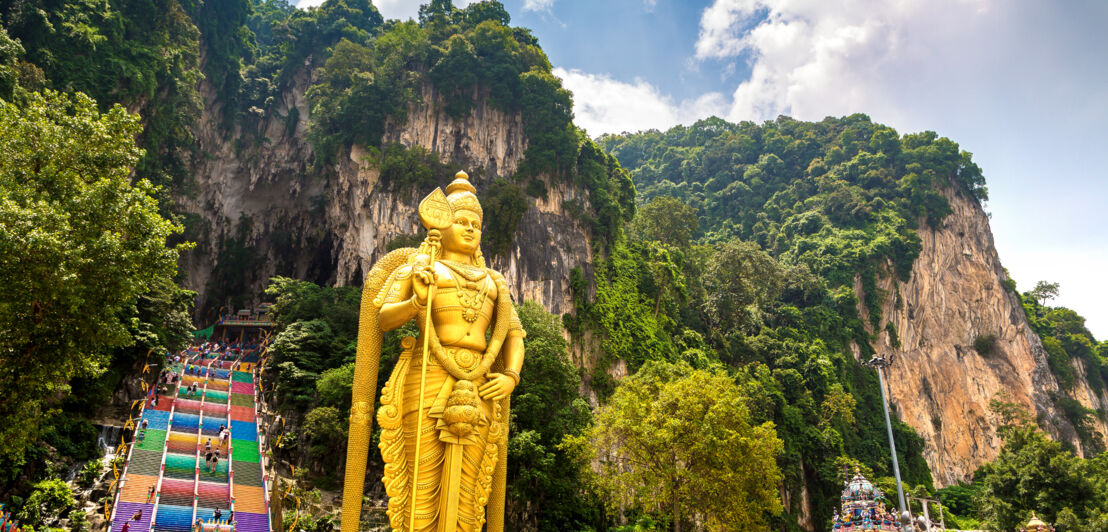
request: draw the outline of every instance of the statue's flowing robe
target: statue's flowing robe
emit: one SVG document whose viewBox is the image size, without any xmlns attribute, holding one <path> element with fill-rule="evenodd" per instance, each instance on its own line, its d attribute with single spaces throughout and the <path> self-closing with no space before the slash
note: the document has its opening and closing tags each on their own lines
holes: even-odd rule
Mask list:
<svg viewBox="0 0 1108 532">
<path fill-rule="evenodd" d="M 393 529 L 407 530 L 410 510 L 409 487 L 416 458 L 414 437 L 418 430 L 420 441 L 419 475 L 416 490 L 415 531 L 436 530 L 440 516 L 452 501 L 443 488 L 444 471 L 452 467 L 447 451 L 449 445 L 461 445 L 460 488 L 457 499 L 457 531 L 479 531 L 485 522 L 485 509 L 493 484 L 493 474 L 498 464 L 501 446 L 506 445 L 507 427 L 507 401 L 479 401 L 480 420 L 472 434 L 459 440 L 446 430 L 443 413 L 456 379 L 429 355 L 422 413 L 418 409 L 421 371 L 421 342 L 412 339 L 403 343 L 413 346 L 404 351 L 382 393 L 378 419 L 382 429 L 380 447 L 386 464 L 384 481 L 390 497 L 388 513 Z M 455 356 L 480 356 L 463 348 L 447 348 Z M 486 381 L 482 376 L 472 381 L 478 388 Z"/>
</svg>

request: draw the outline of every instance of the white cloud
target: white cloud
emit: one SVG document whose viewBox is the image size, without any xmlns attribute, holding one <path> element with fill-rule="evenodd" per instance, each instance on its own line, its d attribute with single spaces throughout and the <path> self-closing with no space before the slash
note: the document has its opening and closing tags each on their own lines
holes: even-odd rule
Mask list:
<svg viewBox="0 0 1108 532">
<path fill-rule="evenodd" d="M 642 80 L 637 80 L 633 83 L 625 83 L 603 75 L 587 73 L 577 70 L 554 68 L 554 74 L 563 80 L 563 85 L 574 93 L 574 103 L 575 123 L 594 137 L 604 133 L 619 133 L 653 128 L 666 129 L 678 124 L 688 124 L 698 119 L 713 115 L 721 115 L 727 111 L 727 103 L 723 95 L 718 93 L 707 93 L 696 99 L 674 103 L 670 97 L 663 95 L 652 85 Z"/>
<path fill-rule="evenodd" d="M 545 12 L 550 12 L 555 0 L 524 0 L 523 7 L 524 11 Z"/>
<path fill-rule="evenodd" d="M 395 19 L 404 20 L 417 18 L 420 5 L 425 4 L 430 0 L 373 0 L 372 2 L 386 19 Z M 296 3 L 297 7 L 304 8 L 321 5 L 324 0 L 301 0 Z M 479 0 L 453 0 L 456 7 L 463 8 Z"/>
<path fill-rule="evenodd" d="M 696 44 L 696 58 L 719 58 L 737 55 L 748 46 L 744 41 L 741 30 L 744 21 L 754 16 L 757 4 L 756 0 L 716 0 L 713 4 L 704 10 L 701 17 L 699 38 Z"/>
</svg>

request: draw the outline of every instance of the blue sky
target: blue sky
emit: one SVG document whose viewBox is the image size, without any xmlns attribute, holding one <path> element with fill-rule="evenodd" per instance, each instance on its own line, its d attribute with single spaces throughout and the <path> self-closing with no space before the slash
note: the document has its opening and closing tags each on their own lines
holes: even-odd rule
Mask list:
<svg viewBox="0 0 1108 532">
<path fill-rule="evenodd" d="M 1108 339 L 1108 164 L 1102 160 L 1108 151 L 1108 36 L 1108 2 L 1101 0 L 1040 1 L 1028 0 L 504 0 L 515 25 L 531 28 L 566 86 L 574 92 L 576 123 L 592 135 L 686 124 L 714 114 L 732 120 L 763 121 L 784 113 L 806 121 L 861 112 L 904 133 L 932 129 L 970 151 L 985 173 L 991 197 L 986 206 L 1001 259 L 1023 291 L 1041 279 L 1061 282 L 1061 295 L 1053 304 L 1067 305 L 1085 316 L 1096 338 Z M 382 0 L 375 2 L 388 19 L 415 16 L 418 1 Z"/>
</svg>

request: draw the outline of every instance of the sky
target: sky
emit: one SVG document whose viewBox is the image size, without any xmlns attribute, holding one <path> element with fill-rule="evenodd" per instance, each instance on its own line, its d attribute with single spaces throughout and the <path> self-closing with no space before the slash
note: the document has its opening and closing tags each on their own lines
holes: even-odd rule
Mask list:
<svg viewBox="0 0 1108 532">
<path fill-rule="evenodd" d="M 1108 338 L 1108 163 L 1100 161 L 1108 152 L 1108 33 L 1108 2 L 1099 0 L 639 0 L 502 0 L 516 25 L 532 29 L 566 87 L 574 93 L 576 124 L 593 136 L 686 124 L 714 115 L 731 120 L 769 121 L 782 114 L 808 121 L 860 112 L 903 133 L 931 130 L 950 138 L 972 154 L 987 178 L 990 198 L 986 205 L 1000 259 L 1024 292 L 1041 279 L 1061 283 L 1060 296 L 1050 304 L 1068 306 L 1087 318 L 1087 326 L 1099 340 Z M 385 18 L 414 18 L 419 4 L 413 0 L 375 0 Z M 301 8 L 321 0 L 305 0 Z"/>
</svg>

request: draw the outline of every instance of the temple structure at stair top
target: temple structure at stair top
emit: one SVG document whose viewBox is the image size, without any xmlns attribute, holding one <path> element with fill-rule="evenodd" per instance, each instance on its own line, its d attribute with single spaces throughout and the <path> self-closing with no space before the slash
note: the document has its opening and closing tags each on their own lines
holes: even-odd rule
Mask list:
<svg viewBox="0 0 1108 532">
<path fill-rule="evenodd" d="M 236 342 L 240 344 L 260 342 L 268 332 L 275 327 L 276 323 L 270 315 L 271 303 L 263 303 L 254 308 L 242 309 L 235 312 L 222 314 L 217 322 L 212 326 L 211 338 L 223 342 Z"/>
</svg>

